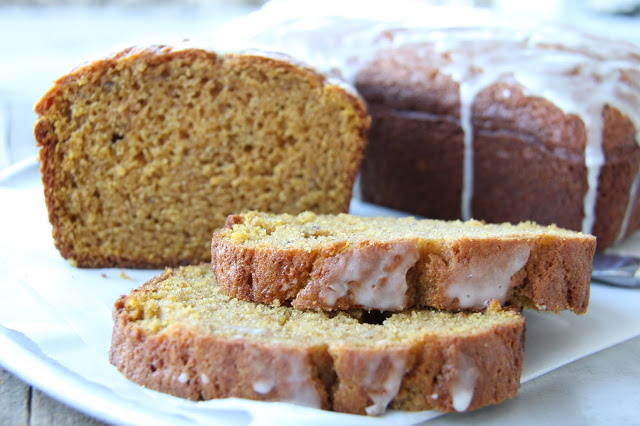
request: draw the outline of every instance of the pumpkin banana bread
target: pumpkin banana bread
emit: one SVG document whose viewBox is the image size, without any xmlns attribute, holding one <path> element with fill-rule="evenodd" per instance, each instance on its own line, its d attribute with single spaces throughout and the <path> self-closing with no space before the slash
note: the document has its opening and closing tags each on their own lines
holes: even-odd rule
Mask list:
<svg viewBox="0 0 640 426">
<path fill-rule="evenodd" d="M 428 306 L 446 310 L 481 309 L 493 298 L 504 304 L 557 312 L 565 309 L 584 314 L 588 306 L 590 278 L 596 237 L 551 226 L 542 226 L 531 223 L 512 224 L 486 224 L 476 221 L 463 222 L 384 217 L 366 218 L 344 214 L 322 215 L 306 212 L 297 215 L 248 212 L 229 217 L 224 228 L 214 233 L 212 241 L 212 267 L 219 285 L 225 294 L 242 299 L 271 304 L 290 304 L 297 308 L 329 310 L 361 309 L 391 311 Z"/>
<path fill-rule="evenodd" d="M 87 64 L 59 79 L 34 108 L 39 116 L 35 129 L 46 199 L 55 244 L 63 256 L 80 267 L 160 267 L 210 261 L 210 234 L 224 224 L 227 215 L 248 209 L 294 213 L 309 210 L 332 214 L 347 211 L 364 144 L 369 121 L 363 102 L 344 85 L 325 79 L 322 75 L 287 58 L 258 52 L 221 55 L 188 43 L 183 46 L 157 46 L 127 49 L 113 56 Z"/>
<path fill-rule="evenodd" d="M 494 223 L 530 220 L 596 235 L 598 251 L 614 245 L 640 227 L 640 112 L 640 47 L 621 41 L 611 41 L 558 28 L 537 27 L 533 30 L 499 28 L 451 28 L 432 31 L 406 30 L 388 31 L 389 46 L 360 69 L 354 83 L 367 102 L 373 123 L 361 172 L 362 195 L 365 200 L 426 217 L 442 219 L 473 218 Z"/>
<path fill-rule="evenodd" d="M 388 408 L 413 411 L 418 410 L 465 411 L 500 402 L 515 395 L 519 387 L 525 334 L 524 318 L 517 310 L 502 309 L 494 302 L 482 313 L 455 313 L 429 309 L 404 311 L 385 315 L 359 311 L 335 312 L 300 310 L 291 307 L 255 304 L 225 296 L 216 283 L 208 264 L 169 269 L 116 302 L 113 314 L 115 323 L 109 359 L 127 378 L 148 388 L 195 400 L 232 397 L 269 401 L 283 401 L 335 411 L 374 415 L 381 414 Z"/>
<path fill-rule="evenodd" d="M 352 82 L 366 101 L 372 122 L 360 177 L 362 199 L 417 215 L 444 220 L 472 218 L 494 223 L 532 221 L 596 235 L 598 251 L 617 244 L 640 227 L 640 47 L 633 43 L 596 36 L 562 26 L 526 20 L 505 20 L 503 16 L 482 11 L 411 4 L 400 15 L 398 2 L 381 3 L 381 7 L 368 15 L 325 9 L 318 15 L 310 16 L 287 1 L 272 1 L 262 9 L 228 27 L 231 33 L 262 47 L 291 53 L 323 70 L 338 72 Z"/>
</svg>

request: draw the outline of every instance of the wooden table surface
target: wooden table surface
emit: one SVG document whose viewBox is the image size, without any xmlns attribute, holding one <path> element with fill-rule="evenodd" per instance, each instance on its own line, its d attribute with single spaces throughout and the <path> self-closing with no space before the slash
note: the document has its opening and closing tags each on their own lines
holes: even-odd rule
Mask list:
<svg viewBox="0 0 640 426">
<path fill-rule="evenodd" d="M 5 426 L 40 425 L 99 426 L 106 425 L 106 423 L 87 416 L 61 403 L 23 382 L 8 371 L 0 368 L 0 425 Z"/>
</svg>

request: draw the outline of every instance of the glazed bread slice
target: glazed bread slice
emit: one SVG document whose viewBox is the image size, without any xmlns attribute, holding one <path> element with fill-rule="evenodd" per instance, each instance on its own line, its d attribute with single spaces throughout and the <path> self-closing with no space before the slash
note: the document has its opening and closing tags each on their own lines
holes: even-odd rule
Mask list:
<svg viewBox="0 0 640 426">
<path fill-rule="evenodd" d="M 269 401 L 284 401 L 335 411 L 375 415 L 383 413 L 386 409 L 460 411 L 471 410 L 515 396 L 519 387 L 525 334 L 524 316 L 514 310 L 503 310 L 495 303 L 482 313 L 456 313 L 427 309 L 375 315 L 359 311 L 331 313 L 252 303 L 225 296 L 220 289 L 208 264 L 170 269 L 116 301 L 113 314 L 115 323 L 109 359 L 127 378 L 148 388 L 195 400 L 232 397 Z"/>
<path fill-rule="evenodd" d="M 329 310 L 360 309 L 391 311 L 426 306 L 450 310 L 470 309 L 481 310 L 491 298 L 501 303 L 557 312 L 565 309 L 582 314 L 587 310 L 595 237 L 550 226 L 540 226 L 532 223 L 510 224 L 486 224 L 476 221 L 463 222 L 384 217 L 366 218 L 349 215 L 318 215 L 308 212 L 295 215 L 248 212 L 229 217 L 224 228 L 214 233 L 212 241 L 212 267 L 221 288 L 228 295 L 261 303 L 290 304 L 297 308 Z"/>
<path fill-rule="evenodd" d="M 223 55 L 187 44 L 180 46 L 156 46 L 129 49 L 107 58 L 90 63 L 59 79 L 34 108 L 39 116 L 35 129 L 47 205 L 55 243 L 62 255 L 81 267 L 160 267 L 210 261 L 210 234 L 225 223 L 227 215 L 248 209 L 295 213 L 307 210 L 329 213 L 347 211 L 369 121 L 363 101 L 349 89 L 288 58 L 260 52 Z"/>
</svg>

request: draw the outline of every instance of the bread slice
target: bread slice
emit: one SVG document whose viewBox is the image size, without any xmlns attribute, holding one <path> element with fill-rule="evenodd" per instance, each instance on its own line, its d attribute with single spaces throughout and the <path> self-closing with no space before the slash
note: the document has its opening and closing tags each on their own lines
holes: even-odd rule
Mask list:
<svg viewBox="0 0 640 426">
<path fill-rule="evenodd" d="M 231 397 L 270 401 L 284 401 L 335 411 L 375 415 L 384 412 L 387 407 L 403 410 L 465 411 L 500 402 L 515 395 L 519 387 L 525 334 L 524 317 L 514 310 L 503 310 L 495 303 L 483 313 L 456 313 L 426 309 L 374 315 L 359 311 L 331 313 L 252 303 L 225 296 L 220 290 L 208 265 L 170 269 L 118 300 L 115 305 L 113 337 L 109 360 L 130 380 L 152 389 L 195 400 Z"/>
<path fill-rule="evenodd" d="M 214 233 L 212 243 L 212 267 L 221 288 L 227 295 L 263 303 L 291 303 L 294 307 L 327 310 L 361 309 L 395 311 L 413 307 L 428 306 L 446 310 L 482 309 L 490 299 L 496 299 L 502 304 L 529 307 L 557 312 L 565 309 L 582 314 L 587 310 L 592 262 L 596 242 L 593 236 L 532 223 L 510 224 L 485 224 L 477 221 L 459 222 L 382 217 L 366 218 L 347 215 L 318 215 L 308 212 L 296 216 L 250 212 L 243 214 L 230 216 L 224 228 Z"/>
<path fill-rule="evenodd" d="M 328 214 L 347 211 L 369 121 L 364 104 L 350 89 L 286 58 L 258 52 L 223 55 L 187 44 L 178 47 L 158 46 L 134 48 L 88 64 L 59 79 L 34 107 L 39 117 L 34 131 L 39 146 L 45 195 L 55 244 L 63 256 L 79 266 L 159 267 L 210 261 L 210 236 L 230 214 L 249 209 L 295 213 L 310 210 Z"/>
</svg>

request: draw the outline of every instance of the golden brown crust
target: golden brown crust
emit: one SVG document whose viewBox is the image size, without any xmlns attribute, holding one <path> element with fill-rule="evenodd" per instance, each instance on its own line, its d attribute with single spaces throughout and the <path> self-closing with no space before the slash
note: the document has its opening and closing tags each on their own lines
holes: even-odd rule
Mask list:
<svg viewBox="0 0 640 426">
<path fill-rule="evenodd" d="M 387 407 L 412 411 L 434 409 L 446 412 L 477 409 L 515 396 L 519 388 L 525 337 L 524 317 L 515 313 L 507 314 L 493 326 L 441 334 L 422 334 L 410 343 L 380 343 L 369 346 L 359 346 L 348 341 L 319 343 L 310 343 L 302 340 L 294 344 L 255 340 L 248 337 L 218 335 L 215 329 L 210 333 L 198 332 L 199 325 L 167 324 L 161 331 L 155 332 L 139 323 L 146 318 L 142 311 L 127 308 L 127 296 L 122 296 L 115 304 L 113 313 L 114 323 L 110 360 L 127 378 L 148 388 L 195 400 L 232 397 L 269 401 L 289 401 L 347 413 L 379 414 Z M 132 293 L 152 291 L 174 275 L 180 280 L 181 270 L 168 270 Z M 280 377 L 275 382 L 263 383 L 264 367 L 268 363 L 271 377 Z M 467 405 L 459 402 L 467 390 L 474 396 Z M 302 391 L 313 393 L 297 398 L 293 393 Z M 202 307 L 195 304 L 189 310 L 196 311 Z M 393 383 L 397 383 L 398 391 L 391 390 Z M 291 374 L 299 375 L 295 381 Z"/>
<path fill-rule="evenodd" d="M 509 281 L 504 303 L 508 305 L 522 306 L 555 312 L 570 310 L 578 314 L 586 313 L 588 304 L 592 261 L 595 250 L 595 238 L 577 233 L 558 235 L 552 233 L 522 236 L 515 230 L 508 237 L 486 236 L 479 238 L 475 236 L 435 237 L 430 241 L 415 237 L 418 257 L 406 274 L 406 295 L 403 303 L 382 310 L 394 310 L 427 306 L 446 310 L 481 309 L 482 305 L 464 305 L 460 298 L 451 293 L 453 285 L 464 279 L 459 274 L 469 271 L 478 274 L 488 273 L 482 268 L 504 268 L 498 262 L 504 262 L 522 250 L 528 257 L 517 267 Z M 356 294 L 368 278 L 354 279 L 348 283 L 349 289 L 336 298 L 326 297 L 326 288 L 336 286 L 336 269 L 346 267 L 338 261 L 346 253 L 357 253 L 358 265 L 377 264 L 381 262 L 377 252 L 388 252 L 397 242 L 370 240 L 355 243 L 344 240 L 300 246 L 276 247 L 268 243 L 247 245 L 230 238 L 234 224 L 242 224 L 248 214 L 230 216 L 225 227 L 212 236 L 212 267 L 219 285 L 227 295 L 261 303 L 291 303 L 295 308 L 324 310 L 381 309 L 365 297 L 359 300 Z M 484 291 L 482 275 L 476 275 L 477 292 Z M 446 233 L 446 222 L 440 222 L 440 227 Z M 505 253 L 501 261 L 496 253 Z M 473 294 L 474 287 L 466 289 Z M 475 265 L 471 270 L 466 265 Z M 397 241 L 406 241 L 399 237 Z"/>
<path fill-rule="evenodd" d="M 317 210 L 339 212 L 348 210 L 352 188 L 364 150 L 369 119 L 363 101 L 353 94 L 331 83 L 315 71 L 286 59 L 257 53 L 219 55 L 214 52 L 196 48 L 174 49 L 166 45 L 140 49 L 131 48 L 110 57 L 90 63 L 59 79 L 34 107 L 39 116 L 34 132 L 39 147 L 45 198 L 55 244 L 62 256 L 82 267 L 119 267 L 151 268 L 209 262 L 208 235 L 221 226 L 227 214 L 246 209 L 285 211 Z M 291 130 L 277 123 L 265 127 L 264 148 L 258 144 L 261 123 L 245 122 L 240 130 L 225 124 L 225 103 L 233 96 L 234 88 L 230 86 L 226 100 L 214 105 L 222 88 L 208 86 L 226 72 L 235 73 L 253 84 L 269 72 L 304 86 L 319 109 L 310 108 L 307 115 L 300 109 L 301 118 Z M 343 107 L 346 119 L 331 120 L 344 126 L 345 139 L 332 138 L 331 149 L 319 149 L 317 155 L 294 159 L 289 146 L 311 138 L 309 131 L 316 113 L 327 104 L 327 117 Z M 320 184 L 311 176 L 307 179 L 295 173 L 292 163 L 311 163 L 330 154 L 344 159 L 323 162 L 319 167 L 335 167 Z M 251 193 L 243 194 L 242 188 L 262 186 L 268 188 L 258 197 Z M 170 212 L 153 208 L 151 202 L 175 203 Z M 170 69 L 173 63 L 177 69 L 185 64 L 193 64 L 193 69 L 179 74 Z M 187 94 L 176 94 L 172 85 L 185 85 Z M 165 89 L 168 109 L 157 101 Z M 229 143 L 234 141 L 241 155 L 232 155 Z M 124 100 L 116 97 L 116 91 L 127 91 Z M 183 77 L 193 74 L 193 81 L 185 83 Z M 184 197 L 192 193 L 194 198 L 185 202 Z M 274 183 L 281 174 L 281 183 Z M 219 171 L 231 167 L 231 172 Z"/>
<path fill-rule="evenodd" d="M 235 397 L 258 400 L 268 400 L 253 389 L 253 382 L 266 362 L 276 374 L 286 375 L 289 367 L 287 361 L 292 355 L 301 357 L 314 373 L 308 378 L 321 396 L 321 408 L 329 410 L 329 402 L 326 393 L 326 386 L 323 382 L 315 364 L 317 356 L 310 349 L 263 344 L 209 335 L 199 335 L 183 326 L 177 326 L 168 332 L 158 335 L 152 334 L 129 320 L 128 313 L 123 310 L 122 298 L 115 304 L 114 317 L 115 321 L 109 360 L 129 379 L 148 388 L 193 400 L 207 400 L 217 398 Z M 284 401 L 293 397 L 292 390 L 286 387 L 280 387 L 269 393 L 269 400 Z M 183 373 L 188 378 L 178 379 Z"/>
</svg>

